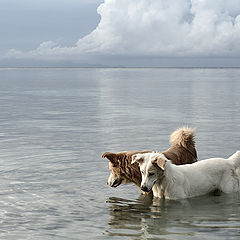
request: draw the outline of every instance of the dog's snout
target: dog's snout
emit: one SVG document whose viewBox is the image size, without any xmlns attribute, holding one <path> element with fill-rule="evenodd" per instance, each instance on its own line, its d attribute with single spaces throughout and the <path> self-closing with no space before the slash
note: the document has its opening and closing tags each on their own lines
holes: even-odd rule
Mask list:
<svg viewBox="0 0 240 240">
<path fill-rule="evenodd" d="M 141 189 L 142 191 L 147 192 L 149 191 L 147 187 L 146 186 L 142 186 Z"/>
<path fill-rule="evenodd" d="M 119 184 L 119 182 L 117 178 L 111 185 L 111 187 L 117 187 Z"/>
</svg>

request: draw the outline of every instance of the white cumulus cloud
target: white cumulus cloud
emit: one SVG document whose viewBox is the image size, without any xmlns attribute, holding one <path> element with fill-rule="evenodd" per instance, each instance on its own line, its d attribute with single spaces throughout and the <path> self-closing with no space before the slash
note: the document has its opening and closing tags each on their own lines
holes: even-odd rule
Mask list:
<svg viewBox="0 0 240 240">
<path fill-rule="evenodd" d="M 106 0 L 96 9 L 101 16 L 101 20 L 95 30 L 88 35 L 82 38 L 73 47 L 63 47 L 51 41 L 42 43 L 37 49 L 27 52 L 21 52 L 12 49 L 7 53 L 8 57 L 61 58 L 80 58 L 84 56 L 97 54 L 100 55 L 113 55 L 171 57 L 240 57 L 240 0 L 146 0 Z"/>
</svg>

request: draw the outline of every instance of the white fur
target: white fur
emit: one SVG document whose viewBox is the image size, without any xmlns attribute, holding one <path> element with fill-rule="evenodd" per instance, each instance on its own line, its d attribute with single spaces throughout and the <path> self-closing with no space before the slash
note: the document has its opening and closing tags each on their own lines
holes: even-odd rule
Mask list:
<svg viewBox="0 0 240 240">
<path fill-rule="evenodd" d="M 227 159 L 221 158 L 213 158 L 200 161 L 192 164 L 180 165 L 177 166 L 173 164 L 161 153 L 154 153 L 136 154 L 133 158 L 133 162 L 137 162 L 139 163 L 142 176 L 142 180 L 141 187 L 148 191 L 153 190 L 154 197 L 173 199 L 180 199 L 198 196 L 206 194 L 218 189 L 219 190 L 225 193 L 235 192 L 240 190 L 240 177 L 236 169 L 240 167 L 240 151 L 238 151 Z M 160 157 L 166 161 L 163 171 L 160 167 L 153 166 L 152 161 L 158 157 Z"/>
<path fill-rule="evenodd" d="M 228 159 L 230 159 L 236 162 L 237 163 L 238 163 L 237 159 L 240 159 L 240 151 L 237 151 L 237 152 L 230 156 Z M 240 179 L 240 166 L 236 166 L 237 170 L 236 168 L 236 171 Z"/>
</svg>

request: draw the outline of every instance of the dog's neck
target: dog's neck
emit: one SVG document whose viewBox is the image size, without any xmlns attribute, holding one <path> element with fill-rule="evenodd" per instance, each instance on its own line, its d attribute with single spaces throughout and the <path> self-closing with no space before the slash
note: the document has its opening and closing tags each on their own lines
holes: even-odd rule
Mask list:
<svg viewBox="0 0 240 240">
<path fill-rule="evenodd" d="M 177 180 L 179 173 L 176 166 L 174 165 L 169 161 L 167 161 L 165 165 L 164 174 L 159 176 L 159 178 L 153 187 L 153 193 L 155 197 L 164 198 L 168 198 L 169 195 L 171 191 L 171 184 L 175 182 Z"/>
</svg>

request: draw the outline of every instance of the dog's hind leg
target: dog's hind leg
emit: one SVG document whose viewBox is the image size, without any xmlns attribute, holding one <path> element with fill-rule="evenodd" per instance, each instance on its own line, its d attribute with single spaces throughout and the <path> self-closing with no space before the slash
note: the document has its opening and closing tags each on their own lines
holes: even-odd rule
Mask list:
<svg viewBox="0 0 240 240">
<path fill-rule="evenodd" d="M 219 188 L 222 192 L 227 193 L 236 192 L 240 190 L 240 177 L 236 171 L 235 169 L 228 169 L 230 170 L 225 172 L 223 177 Z"/>
</svg>

